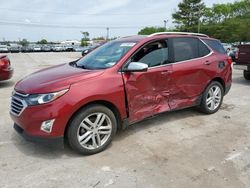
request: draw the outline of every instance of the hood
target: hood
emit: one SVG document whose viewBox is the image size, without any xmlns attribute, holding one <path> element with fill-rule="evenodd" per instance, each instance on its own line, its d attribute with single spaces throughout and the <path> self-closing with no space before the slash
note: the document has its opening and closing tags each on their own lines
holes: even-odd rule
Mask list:
<svg viewBox="0 0 250 188">
<path fill-rule="evenodd" d="M 80 81 L 92 78 L 100 75 L 105 71 L 103 70 L 90 70 L 78 68 L 74 67 L 69 64 L 63 64 L 61 65 L 55 66 L 41 70 L 27 76 L 18 82 L 15 87 L 15 90 L 22 93 L 31 94 L 46 93 L 58 91 L 65 89 L 70 87 L 70 85 Z"/>
</svg>

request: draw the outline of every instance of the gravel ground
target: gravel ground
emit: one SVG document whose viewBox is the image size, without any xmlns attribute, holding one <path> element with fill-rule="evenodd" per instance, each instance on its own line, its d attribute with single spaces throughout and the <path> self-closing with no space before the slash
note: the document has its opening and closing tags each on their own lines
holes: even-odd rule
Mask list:
<svg viewBox="0 0 250 188">
<path fill-rule="evenodd" d="M 175 188 L 182 187 L 192 188 L 199 187 L 222 187 L 233 188 L 250 187 L 250 94 L 250 82 L 245 81 L 241 71 L 234 70 L 232 89 L 226 97 L 220 111 L 212 115 L 201 114 L 194 109 L 187 109 L 175 112 L 166 113 L 159 116 L 136 124 L 117 134 L 110 147 L 103 152 L 92 156 L 83 156 L 76 154 L 68 147 L 62 150 L 49 148 L 25 141 L 12 128 L 13 123 L 9 116 L 9 99 L 15 83 L 24 76 L 35 71 L 49 66 L 71 61 L 80 57 L 80 53 L 38 53 L 20 54 L 8 54 L 15 69 L 14 77 L 10 81 L 0 82 L 0 178 L 0 187 L 117 187 L 171 187 Z"/>
</svg>

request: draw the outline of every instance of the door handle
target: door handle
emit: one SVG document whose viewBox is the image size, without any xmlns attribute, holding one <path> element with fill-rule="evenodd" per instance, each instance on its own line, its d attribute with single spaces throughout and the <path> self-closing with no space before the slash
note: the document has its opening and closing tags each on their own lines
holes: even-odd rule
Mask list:
<svg viewBox="0 0 250 188">
<path fill-rule="evenodd" d="M 164 75 L 168 75 L 173 71 L 162 71 L 161 74 Z"/>
<path fill-rule="evenodd" d="M 204 65 L 210 65 L 212 63 L 209 61 L 205 61 Z"/>
</svg>

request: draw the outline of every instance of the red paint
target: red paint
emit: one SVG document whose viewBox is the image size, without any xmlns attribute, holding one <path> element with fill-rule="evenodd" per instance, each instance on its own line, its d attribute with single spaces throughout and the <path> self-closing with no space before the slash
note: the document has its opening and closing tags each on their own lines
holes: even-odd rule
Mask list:
<svg viewBox="0 0 250 188">
<path fill-rule="evenodd" d="M 130 123 L 136 122 L 153 115 L 163 112 L 182 108 L 196 105 L 199 98 L 204 90 L 211 80 L 216 79 L 221 79 L 225 87 L 231 85 L 232 70 L 227 56 L 214 52 L 208 56 L 186 62 L 174 63 L 156 67 L 149 68 L 147 72 L 121 73 L 120 71 L 122 67 L 128 60 L 142 45 L 155 40 L 175 37 L 178 35 L 159 35 L 151 37 L 130 37 L 119 40 L 126 42 L 137 42 L 137 44 L 129 50 L 127 54 L 114 66 L 105 70 L 86 70 L 73 67 L 68 64 L 64 64 L 46 69 L 32 74 L 17 83 L 15 87 L 16 91 L 29 94 L 48 93 L 68 88 L 70 89 L 66 94 L 54 101 L 47 104 L 27 107 L 19 117 L 11 115 L 12 119 L 30 135 L 44 137 L 50 137 L 63 136 L 68 122 L 73 115 L 81 108 L 90 103 L 108 103 L 117 109 L 120 116 L 121 120 L 128 119 Z M 45 133 L 40 130 L 41 122 L 49 119 L 56 119 L 51 134 Z M 221 70 L 218 66 L 219 62 L 225 63 L 225 67 Z M 209 65 L 205 64 L 209 61 Z M 183 37 L 182 35 L 177 37 Z"/>
<path fill-rule="evenodd" d="M 0 56 L 0 81 L 7 80 L 11 78 L 13 74 L 13 70 L 11 66 L 10 61 L 7 56 Z"/>
</svg>

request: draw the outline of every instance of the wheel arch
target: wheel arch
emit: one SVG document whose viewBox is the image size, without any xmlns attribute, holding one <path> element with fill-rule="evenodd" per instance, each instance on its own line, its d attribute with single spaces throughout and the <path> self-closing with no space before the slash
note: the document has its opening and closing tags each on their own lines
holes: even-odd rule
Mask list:
<svg viewBox="0 0 250 188">
<path fill-rule="evenodd" d="M 226 86 L 224 80 L 220 77 L 214 77 L 216 78 L 212 79 L 208 85 L 212 82 L 215 81 L 219 82 L 223 87 L 224 92 L 224 94 L 226 90 Z"/>
<path fill-rule="evenodd" d="M 67 134 L 67 131 L 69 127 L 70 123 L 77 114 L 80 111 L 84 108 L 88 106 L 96 104 L 98 105 L 102 105 L 106 107 L 111 110 L 114 114 L 117 120 L 117 125 L 118 130 L 121 129 L 122 125 L 122 122 L 121 115 L 117 107 L 112 103 L 108 101 L 102 100 L 95 100 L 97 101 L 92 101 L 87 103 L 83 105 L 79 108 L 73 113 L 68 121 L 64 131 L 64 138 Z"/>
</svg>

